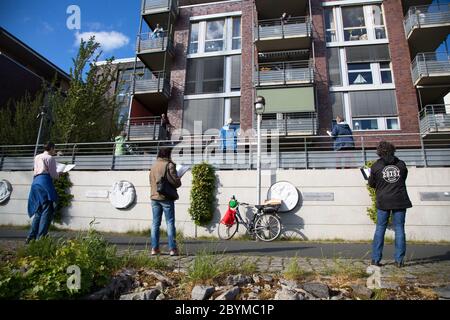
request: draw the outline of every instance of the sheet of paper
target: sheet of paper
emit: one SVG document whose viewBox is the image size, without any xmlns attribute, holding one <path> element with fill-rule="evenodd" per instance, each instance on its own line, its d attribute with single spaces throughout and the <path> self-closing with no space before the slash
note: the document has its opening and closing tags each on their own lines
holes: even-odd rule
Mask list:
<svg viewBox="0 0 450 320">
<path fill-rule="evenodd" d="M 57 172 L 60 173 L 66 173 L 73 169 L 76 165 L 74 164 L 66 165 L 61 163 L 57 163 Z"/>
<path fill-rule="evenodd" d="M 182 178 L 181 177 L 191 168 L 189 166 L 177 165 L 176 168 L 178 177 Z"/>
<path fill-rule="evenodd" d="M 370 168 L 360 168 L 362 174 L 365 180 L 368 180 L 371 172 Z"/>
</svg>

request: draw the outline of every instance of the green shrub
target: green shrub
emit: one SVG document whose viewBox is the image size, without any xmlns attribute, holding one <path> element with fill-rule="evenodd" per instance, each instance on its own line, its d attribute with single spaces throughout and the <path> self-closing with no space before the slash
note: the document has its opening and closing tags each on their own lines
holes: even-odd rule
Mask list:
<svg viewBox="0 0 450 320">
<path fill-rule="evenodd" d="M 69 173 L 61 173 L 59 178 L 54 181 L 54 185 L 58 195 L 58 200 L 53 221 L 57 223 L 62 223 L 62 215 L 64 208 L 69 207 L 73 198 L 73 194 L 70 194 L 70 189 L 73 185 L 69 177 Z"/>
<path fill-rule="evenodd" d="M 119 265 L 119 260 L 116 255 L 116 247 L 108 244 L 99 233 L 91 229 L 86 233 L 79 234 L 75 239 L 65 240 L 54 240 L 46 238 L 31 242 L 29 246 L 20 252 L 17 259 L 9 262 L 0 268 L 0 299 L 63 299 L 79 297 L 107 284 L 113 272 Z M 67 288 L 67 281 L 70 276 L 67 272 L 67 268 L 72 265 L 79 266 L 81 273 L 81 288 L 77 290 Z"/>
<path fill-rule="evenodd" d="M 128 250 L 121 258 L 121 266 L 129 268 L 137 268 L 135 269 L 146 268 L 163 270 L 168 268 L 168 264 L 166 259 L 162 259 L 160 256 L 154 257 L 150 257 L 148 251 L 141 251 L 135 254 L 132 250 Z"/>
<path fill-rule="evenodd" d="M 215 208 L 216 177 L 214 168 L 210 164 L 203 162 L 203 163 L 196 165 L 192 168 L 192 173 L 193 179 L 190 200 L 191 204 L 188 211 L 196 225 L 207 225 L 212 219 Z"/>
<path fill-rule="evenodd" d="M 370 198 L 372 203 L 371 206 L 366 209 L 368 217 L 374 222 L 372 223 L 376 224 L 377 222 L 377 217 L 376 196 L 376 192 L 375 188 L 371 188 L 367 183 L 366 187 L 369 193 Z M 366 163 L 365 168 L 371 168 L 375 161 L 369 161 L 367 162 Z M 389 217 L 389 222 L 387 223 L 391 224 L 392 220 L 392 216 Z"/>
</svg>

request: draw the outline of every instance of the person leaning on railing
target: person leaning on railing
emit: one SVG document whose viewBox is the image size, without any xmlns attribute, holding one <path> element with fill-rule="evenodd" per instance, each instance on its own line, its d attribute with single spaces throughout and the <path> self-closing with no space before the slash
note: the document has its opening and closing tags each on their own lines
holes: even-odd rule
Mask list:
<svg viewBox="0 0 450 320">
<path fill-rule="evenodd" d="M 49 142 L 44 145 L 44 152 L 36 156 L 34 160 L 34 175 L 28 200 L 28 216 L 33 218 L 29 234 L 25 242 L 28 243 L 32 240 L 39 239 L 47 235 L 49 227 L 54 215 L 54 211 L 58 198 L 56 190 L 53 183 L 53 179 L 59 178 L 56 166 L 56 161 L 53 156 L 56 155 L 55 146 L 54 142 Z"/>
<path fill-rule="evenodd" d="M 382 253 L 383 249 L 385 232 L 388 224 L 389 217 L 392 213 L 392 217 L 395 233 L 395 262 L 397 267 L 403 266 L 406 249 L 405 228 L 404 230 L 406 212 L 407 208 L 411 208 L 412 204 L 407 193 L 406 182 L 408 171 L 405 162 L 395 157 L 395 146 L 389 142 L 381 141 L 377 148 L 377 154 L 380 158 L 372 165 L 368 183 L 370 187 L 375 188 L 376 192 L 377 222 L 372 247 L 372 265 L 381 266 Z"/>
</svg>

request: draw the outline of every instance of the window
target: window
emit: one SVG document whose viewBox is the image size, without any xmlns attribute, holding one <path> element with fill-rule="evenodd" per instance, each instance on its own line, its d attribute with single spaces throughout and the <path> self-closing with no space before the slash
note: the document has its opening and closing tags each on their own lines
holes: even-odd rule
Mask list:
<svg viewBox="0 0 450 320">
<path fill-rule="evenodd" d="M 235 56 L 231 56 L 231 91 L 240 91 L 241 87 L 241 56 L 239 55 L 233 55 Z"/>
<path fill-rule="evenodd" d="M 224 34 L 225 20 L 215 20 L 211 21 L 206 21 L 206 29 L 205 48 L 205 52 L 209 52 L 222 51 L 224 50 Z"/>
<path fill-rule="evenodd" d="M 385 29 L 384 24 L 383 14 L 381 5 L 372 5 L 373 26 L 374 27 L 375 35 L 375 39 L 385 39 L 386 37 L 386 33 Z"/>
<path fill-rule="evenodd" d="M 339 48 L 335 47 L 331 48 L 327 48 L 328 72 L 330 84 L 332 86 L 341 86 L 342 84 L 341 74 L 340 61 Z"/>
<path fill-rule="evenodd" d="M 199 23 L 192 23 L 191 26 L 190 38 L 189 47 L 189 54 L 196 53 L 198 52 L 199 42 Z"/>
<path fill-rule="evenodd" d="M 348 93 L 352 116 L 360 118 L 372 117 L 376 116 L 378 117 L 395 116 L 398 114 L 395 94 L 395 90 L 372 90 L 368 91 L 354 91 Z"/>
<path fill-rule="evenodd" d="M 382 62 L 384 63 L 380 63 L 380 67 L 381 81 L 383 83 L 392 83 L 392 75 L 391 71 L 390 64 L 389 62 Z"/>
<path fill-rule="evenodd" d="M 230 118 L 234 120 L 232 121 L 235 123 L 240 123 L 240 97 L 230 98 Z"/>
<path fill-rule="evenodd" d="M 241 48 L 241 18 L 239 17 L 235 17 L 233 18 L 232 19 L 233 23 L 232 38 L 232 50 L 242 49 Z"/>
<path fill-rule="evenodd" d="M 356 130 L 378 130 L 378 120 L 376 119 L 353 119 L 353 129 Z"/>
<path fill-rule="evenodd" d="M 195 121 L 201 122 L 201 127 L 202 133 L 207 130 L 213 128 L 218 129 L 222 127 L 224 122 L 224 98 L 213 98 L 211 99 L 207 99 L 185 100 L 184 104 L 183 119 L 183 128 L 189 130 L 190 134 L 199 133 L 194 132 L 194 128 L 199 128 L 195 126 Z"/>
<path fill-rule="evenodd" d="M 369 63 L 350 63 L 352 64 L 348 64 L 348 75 L 349 83 L 350 85 L 373 84 L 373 80 L 372 76 L 371 67 Z"/>
<path fill-rule="evenodd" d="M 368 40 L 366 25 L 365 20 L 363 6 L 358 6 L 356 7 L 341 7 L 342 13 L 343 27 L 344 33 L 344 37 L 345 41 Z"/>
<path fill-rule="evenodd" d="M 237 50 L 241 50 L 241 17 L 231 17 L 219 19 L 191 22 L 188 54 L 218 53 L 225 51 Z"/>
<path fill-rule="evenodd" d="M 398 118 L 387 118 L 386 121 L 386 129 L 391 130 L 398 130 L 400 129 L 399 125 Z"/>
<path fill-rule="evenodd" d="M 334 15 L 334 10 L 331 8 L 325 8 L 324 11 L 324 15 L 326 34 L 326 42 L 333 42 L 337 41 L 336 34 L 336 27 Z"/>
<path fill-rule="evenodd" d="M 213 57 L 192 59 L 188 59 L 186 81 L 186 94 L 196 94 L 219 93 L 224 92 L 224 59 L 223 55 L 218 57 Z"/>
</svg>

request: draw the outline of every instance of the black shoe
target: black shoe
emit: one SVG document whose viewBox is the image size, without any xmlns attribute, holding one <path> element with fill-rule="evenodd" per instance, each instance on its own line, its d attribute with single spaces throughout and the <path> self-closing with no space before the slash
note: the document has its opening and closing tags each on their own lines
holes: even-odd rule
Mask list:
<svg viewBox="0 0 450 320">
<path fill-rule="evenodd" d="M 380 267 L 383 265 L 379 262 L 377 262 L 373 260 L 371 261 L 371 265 L 377 266 Z"/>
<path fill-rule="evenodd" d="M 397 268 L 401 268 L 404 267 L 404 262 L 403 261 L 401 262 L 396 262 L 395 265 Z"/>
</svg>

